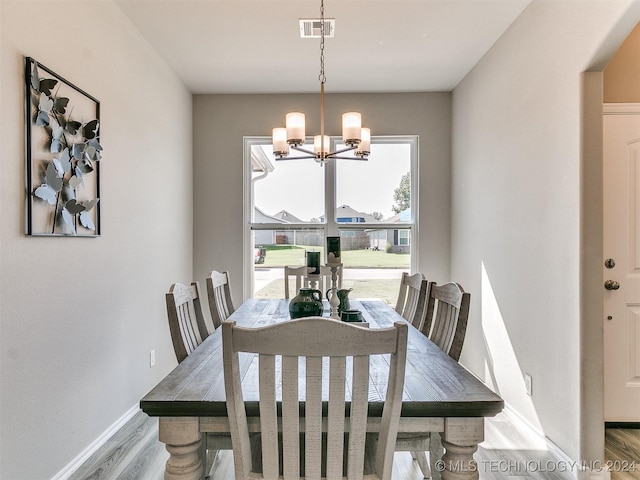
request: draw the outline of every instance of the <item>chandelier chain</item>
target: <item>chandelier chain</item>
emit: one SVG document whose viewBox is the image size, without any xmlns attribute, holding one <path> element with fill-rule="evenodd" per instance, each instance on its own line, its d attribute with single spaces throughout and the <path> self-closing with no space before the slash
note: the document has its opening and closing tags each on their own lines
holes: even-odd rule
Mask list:
<svg viewBox="0 0 640 480">
<path fill-rule="evenodd" d="M 320 47 L 320 73 L 318 78 L 321 84 L 326 83 L 326 78 L 324 68 L 324 52 L 325 32 L 324 9 L 324 4 L 323 0 L 321 0 L 320 10 L 321 18 L 321 22 L 320 30 L 321 34 Z"/>
<path fill-rule="evenodd" d="M 313 159 L 322 166 L 327 162 L 334 159 L 367 160 L 370 152 L 370 129 L 361 127 L 361 115 L 357 112 L 347 112 L 342 115 L 343 142 L 345 147 L 331 152 L 330 137 L 325 135 L 324 100 L 326 78 L 324 60 L 325 36 L 328 32 L 331 36 L 333 24 L 329 25 L 325 22 L 324 0 L 320 0 L 320 71 L 318 77 L 320 84 L 320 135 L 314 136 L 314 145 L 312 150 L 303 147 L 305 140 L 305 115 L 301 112 L 291 112 L 287 114 L 286 128 L 273 128 L 273 152 L 277 160 L 292 159 Z M 305 154 L 297 157 L 289 157 L 289 148 Z M 344 156 L 345 152 L 352 152 L 352 156 Z M 315 30 L 315 20 L 313 24 Z"/>
</svg>

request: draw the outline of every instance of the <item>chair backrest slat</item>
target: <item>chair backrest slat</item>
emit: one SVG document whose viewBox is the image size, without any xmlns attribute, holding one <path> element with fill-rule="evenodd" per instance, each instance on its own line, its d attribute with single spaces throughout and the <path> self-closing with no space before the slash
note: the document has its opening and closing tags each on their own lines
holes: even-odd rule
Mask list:
<svg viewBox="0 0 640 480">
<path fill-rule="evenodd" d="M 200 299 L 200 291 L 198 282 L 194 282 L 189 285 L 178 283 L 173 284 L 165 296 L 168 320 L 173 345 L 177 360 L 181 362 L 209 335 L 202 311 Z"/>
<path fill-rule="evenodd" d="M 327 428 L 327 478 L 342 478 L 343 462 L 345 417 L 345 385 L 346 357 L 335 357 L 330 358 L 329 389 L 329 398 Z"/>
<path fill-rule="evenodd" d="M 260 384 L 262 387 L 260 396 L 261 441 L 264 453 L 269 458 L 278 458 L 278 427 L 276 403 L 275 380 L 274 382 L 276 372 L 274 355 L 265 354 L 260 356 L 259 363 L 261 367 L 259 371 Z M 277 478 L 278 474 L 278 464 L 267 464 L 266 468 L 263 472 L 266 478 Z"/>
<path fill-rule="evenodd" d="M 229 415 L 237 480 L 252 478 L 292 478 L 319 479 L 324 465 L 327 479 L 343 479 L 344 460 L 346 456 L 347 479 L 361 480 L 363 476 L 370 376 L 369 371 L 370 355 L 391 354 L 388 383 L 377 446 L 374 478 L 389 480 L 400 413 L 406 358 L 407 324 L 398 322 L 390 329 L 369 329 L 321 317 L 309 317 L 259 328 L 242 328 L 229 321 L 222 325 L 225 388 Z M 251 472 L 251 453 L 241 385 L 238 351 L 259 354 L 260 417 L 262 436 L 262 476 Z M 276 403 L 279 389 L 276 382 L 281 379 L 282 410 L 281 443 L 279 443 Z M 327 410 L 326 451 L 323 456 L 323 401 L 328 401 Z M 305 445 L 304 472 L 300 469 L 300 443 L 302 433 Z M 300 418 L 300 397 L 305 399 L 304 418 Z M 281 375 L 277 374 L 277 358 L 281 358 Z M 322 397 L 325 383 L 329 387 L 328 397 Z M 344 444 L 347 427 L 349 432 L 348 445 Z M 282 473 L 279 466 L 279 452 L 282 456 Z M 346 408 L 347 399 L 351 405 Z"/>
<path fill-rule="evenodd" d="M 366 439 L 367 414 L 367 401 L 369 393 L 369 368 L 370 366 L 369 357 L 365 356 L 355 356 L 353 360 L 352 391 L 352 401 L 351 405 L 349 434 L 348 479 L 351 480 L 362 479 L 362 471 L 357 467 L 364 464 L 364 456 L 365 452 L 364 447 L 358 444 Z"/>
<path fill-rule="evenodd" d="M 322 389 L 323 361 L 322 357 L 307 357 L 306 362 L 306 386 L 305 409 L 305 476 L 310 479 L 321 479 L 322 452 Z"/>
<path fill-rule="evenodd" d="M 192 307 L 192 301 L 181 305 L 177 306 L 178 320 L 183 340 L 188 354 L 190 354 L 202 341 L 200 334 L 196 328 L 195 317 L 190 306 Z"/>
<path fill-rule="evenodd" d="M 214 329 L 217 329 L 235 310 L 231 292 L 231 286 L 229 276 L 229 272 L 219 272 L 213 269 L 209 274 L 206 280 L 209 306 L 211 316 Z"/>
<path fill-rule="evenodd" d="M 282 446 L 284 463 L 283 466 L 283 471 L 285 478 L 300 478 L 300 452 L 299 437 L 300 429 L 298 383 L 298 357 L 286 355 L 282 357 L 282 429 L 283 439 Z"/>
</svg>

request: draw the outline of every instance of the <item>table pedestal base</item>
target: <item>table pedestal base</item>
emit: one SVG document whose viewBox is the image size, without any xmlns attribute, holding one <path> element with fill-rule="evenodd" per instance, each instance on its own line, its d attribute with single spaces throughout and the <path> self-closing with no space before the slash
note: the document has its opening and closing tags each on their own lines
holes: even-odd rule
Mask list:
<svg viewBox="0 0 640 480">
<path fill-rule="evenodd" d="M 477 462 L 474 460 L 473 455 L 476 451 L 479 443 L 484 440 L 484 417 L 474 418 L 445 418 L 445 432 L 441 435 L 442 441 L 442 445 L 445 450 L 442 460 L 444 469 L 441 475 L 442 480 L 479 480 L 479 474 Z"/>
<path fill-rule="evenodd" d="M 192 417 L 161 417 L 159 427 L 159 440 L 166 444 L 166 449 L 171 454 L 166 464 L 164 480 L 201 480 L 204 475 L 204 468 L 202 460 L 202 435 L 199 430 L 199 419 Z"/>
</svg>

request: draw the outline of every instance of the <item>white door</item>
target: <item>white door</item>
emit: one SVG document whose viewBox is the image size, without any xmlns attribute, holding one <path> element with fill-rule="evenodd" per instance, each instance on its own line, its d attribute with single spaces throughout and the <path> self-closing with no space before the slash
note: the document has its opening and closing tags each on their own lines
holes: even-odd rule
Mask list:
<svg viewBox="0 0 640 480">
<path fill-rule="evenodd" d="M 640 105 L 624 105 L 626 114 L 608 113 L 617 111 L 606 105 L 604 119 L 604 167 L 603 171 L 604 185 L 604 255 L 603 278 L 604 308 L 605 422 L 640 422 Z M 622 109 L 617 105 L 618 112 Z"/>
</svg>

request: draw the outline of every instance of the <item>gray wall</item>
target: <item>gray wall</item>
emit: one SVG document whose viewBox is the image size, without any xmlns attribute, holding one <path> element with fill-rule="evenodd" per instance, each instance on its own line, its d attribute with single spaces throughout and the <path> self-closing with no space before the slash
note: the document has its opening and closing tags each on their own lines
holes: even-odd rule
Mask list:
<svg viewBox="0 0 640 480">
<path fill-rule="evenodd" d="M 0 9 L 0 136 L 1 180 L 0 207 L 0 479 L 44 480 L 57 474 L 139 401 L 141 397 L 176 365 L 167 325 L 164 294 L 172 282 L 192 279 L 192 182 L 191 95 L 111 1 L 0 1 Z M 24 99 L 23 56 L 31 56 L 101 100 L 102 184 L 102 237 L 94 239 L 66 238 L 31 238 L 24 235 Z M 149 351 L 156 349 L 156 367 L 149 368 Z"/>
<path fill-rule="evenodd" d="M 452 275 L 473 293 L 469 328 L 461 361 L 493 387 L 517 413 L 577 461 L 602 457 L 602 389 L 593 389 L 589 382 L 598 382 L 597 364 L 602 365 L 601 311 L 601 246 L 592 229 L 601 221 L 601 178 L 601 149 L 590 156 L 583 150 L 588 134 L 602 137 L 596 125 L 582 125 L 583 96 L 601 103 L 602 94 L 583 84 L 582 72 L 591 69 L 600 70 L 640 17 L 639 2 L 533 2 L 459 85 L 453 93 L 452 202 Z M 533 397 L 526 396 L 523 379 L 525 371 L 533 376 Z M 595 309 L 587 310 L 582 295 L 596 294 Z M 594 378 L 581 374 L 584 361 L 594 363 Z M 583 273 L 587 270 L 598 273 L 587 278 Z M 600 162 L 600 166 L 586 165 L 585 161 Z M 587 169 L 591 177 L 582 176 Z"/>
<path fill-rule="evenodd" d="M 242 299 L 243 173 L 242 145 L 244 136 L 270 136 L 272 127 L 283 125 L 286 112 L 298 110 L 306 113 L 308 134 L 319 132 L 319 94 L 293 95 L 194 95 L 194 273 L 196 278 L 202 281 L 210 270 L 230 270 L 236 304 Z M 420 221 L 419 268 L 429 278 L 440 282 L 449 281 L 450 207 L 450 110 L 451 94 L 445 93 L 348 94 L 326 94 L 325 118 L 327 133 L 339 134 L 341 113 L 353 110 L 362 112 L 364 124 L 371 128 L 373 135 L 419 135 L 420 175 Z"/>
</svg>

